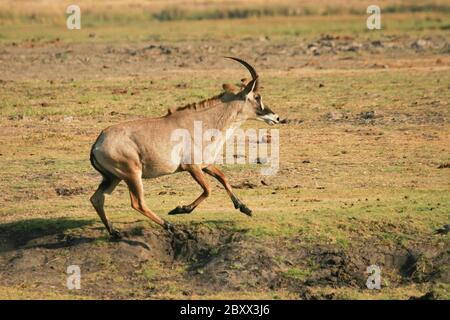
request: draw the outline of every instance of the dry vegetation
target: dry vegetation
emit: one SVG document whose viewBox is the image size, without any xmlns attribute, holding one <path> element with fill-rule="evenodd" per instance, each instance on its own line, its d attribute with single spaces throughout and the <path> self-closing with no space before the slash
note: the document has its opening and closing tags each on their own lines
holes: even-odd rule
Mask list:
<svg viewBox="0 0 450 320">
<path fill-rule="evenodd" d="M 210 15 L 214 12 L 248 12 L 261 6 L 259 1 L 247 1 L 245 6 L 226 1 L 201 2 L 187 1 L 85 1 L 79 1 L 82 8 L 82 30 L 65 30 L 64 3 L 55 6 L 53 1 L 5 1 L 0 7 L 0 298 L 209 298 L 328 299 L 361 298 L 368 299 L 449 298 L 450 268 L 448 235 L 435 234 L 435 230 L 450 222 L 449 124 L 450 68 L 449 8 L 445 1 L 431 1 L 414 8 L 414 2 L 383 1 L 382 31 L 366 31 L 364 8 L 358 0 L 345 7 L 343 1 L 265 2 L 266 13 L 239 20 Z M 252 219 L 234 210 L 224 191 L 214 182 L 213 195 L 191 215 L 168 217 L 166 212 L 195 198 L 200 191 L 185 173 L 145 182 L 148 205 L 161 216 L 175 223 L 179 232 L 168 234 L 131 209 L 126 188 L 121 184 L 107 201 L 106 207 L 112 222 L 127 235 L 123 242 L 110 242 L 88 199 L 101 179 L 88 162 L 89 149 L 100 130 L 111 124 L 138 117 L 163 115 L 169 106 L 176 106 L 218 94 L 223 82 L 236 82 L 246 74 L 243 69 L 220 58 L 224 55 L 237 55 L 254 63 L 261 75 L 265 102 L 290 122 L 276 127 L 281 136 L 280 169 L 276 176 L 260 176 L 258 165 L 224 166 L 237 193 L 256 214 Z M 382 290 L 372 291 L 365 288 L 365 268 L 372 263 L 382 266 Z M 82 289 L 76 292 L 65 289 L 67 265 L 78 264 L 82 267 Z M 183 14 L 157 19 L 165 9 L 169 14 L 182 2 Z M 265 128 L 264 124 L 248 122 L 246 126 Z"/>
</svg>

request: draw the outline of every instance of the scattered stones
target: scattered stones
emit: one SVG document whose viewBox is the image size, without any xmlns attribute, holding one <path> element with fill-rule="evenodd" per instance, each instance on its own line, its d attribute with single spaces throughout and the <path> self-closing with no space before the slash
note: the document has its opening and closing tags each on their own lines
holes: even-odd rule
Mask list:
<svg viewBox="0 0 450 320">
<path fill-rule="evenodd" d="M 333 111 L 331 112 L 327 112 L 325 115 L 325 119 L 329 121 L 337 121 L 347 119 L 349 119 L 350 113 L 346 112 L 343 112 Z"/>
<path fill-rule="evenodd" d="M 359 114 L 360 118 L 365 120 L 374 119 L 375 117 L 375 112 L 373 111 L 366 111 Z"/>
<path fill-rule="evenodd" d="M 238 184 L 233 185 L 231 186 L 235 189 L 253 189 L 257 187 L 258 185 L 249 181 L 245 181 Z"/>
<path fill-rule="evenodd" d="M 361 44 L 356 42 L 353 42 L 348 45 L 343 46 L 339 49 L 342 51 L 347 51 L 354 52 L 359 51 L 359 50 L 362 46 Z"/>
<path fill-rule="evenodd" d="M 21 114 L 17 115 L 14 115 L 8 116 L 8 120 L 17 121 L 24 120 L 27 118 L 23 115 L 19 115 Z"/>
<path fill-rule="evenodd" d="M 383 43 L 379 40 L 375 40 L 371 42 L 371 45 L 374 47 L 383 47 Z"/>
<path fill-rule="evenodd" d="M 68 187 L 56 187 L 54 190 L 58 196 L 71 196 L 85 194 L 87 193 L 87 190 L 85 188 L 81 187 L 70 188 Z"/>
<path fill-rule="evenodd" d="M 304 122 L 304 120 L 298 119 L 292 119 L 284 118 L 279 121 L 280 124 L 289 124 L 298 125 Z"/>
<path fill-rule="evenodd" d="M 429 40 L 419 39 L 418 39 L 411 44 L 411 48 L 418 50 L 420 50 L 427 49 L 431 47 L 431 42 Z"/>
</svg>

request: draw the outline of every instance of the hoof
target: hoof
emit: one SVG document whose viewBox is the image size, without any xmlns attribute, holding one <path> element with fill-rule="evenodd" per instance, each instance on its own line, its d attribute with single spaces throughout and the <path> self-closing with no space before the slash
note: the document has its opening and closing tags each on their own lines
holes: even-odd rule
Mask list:
<svg viewBox="0 0 450 320">
<path fill-rule="evenodd" d="M 174 226 L 170 223 L 166 221 L 164 221 L 163 228 L 168 231 L 173 233 L 175 230 Z"/>
<path fill-rule="evenodd" d="M 117 241 L 122 239 L 123 237 L 123 235 L 118 231 L 119 230 L 113 229 L 110 234 L 110 239 L 113 241 Z"/>
<path fill-rule="evenodd" d="M 251 217 L 252 215 L 252 210 L 248 208 L 245 204 L 241 204 L 239 207 L 239 209 L 242 213 L 246 214 L 246 215 Z"/>
<path fill-rule="evenodd" d="M 192 210 L 187 206 L 177 206 L 175 209 L 171 210 L 168 214 L 170 215 L 183 214 L 187 214 L 191 212 Z"/>
</svg>

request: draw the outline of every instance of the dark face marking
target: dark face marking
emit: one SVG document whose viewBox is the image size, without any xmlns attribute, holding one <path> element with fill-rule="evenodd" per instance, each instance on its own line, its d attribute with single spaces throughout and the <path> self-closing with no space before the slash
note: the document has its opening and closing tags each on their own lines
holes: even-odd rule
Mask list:
<svg viewBox="0 0 450 320">
<path fill-rule="evenodd" d="M 264 121 L 269 124 L 274 124 L 279 122 L 279 118 L 277 114 L 276 114 L 268 107 L 263 103 L 261 95 L 257 92 L 254 92 L 252 98 L 254 99 L 250 99 L 250 101 L 254 107 L 256 119 Z"/>
</svg>

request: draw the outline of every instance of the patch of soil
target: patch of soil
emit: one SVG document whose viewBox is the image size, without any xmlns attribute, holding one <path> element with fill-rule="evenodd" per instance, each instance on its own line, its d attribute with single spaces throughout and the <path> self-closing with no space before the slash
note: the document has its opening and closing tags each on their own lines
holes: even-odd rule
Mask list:
<svg viewBox="0 0 450 320">
<path fill-rule="evenodd" d="M 326 122 L 347 123 L 358 125 L 374 124 L 379 125 L 406 124 L 441 124 L 449 122 L 447 118 L 444 114 L 438 112 L 416 113 L 408 113 L 394 112 L 386 113 L 373 110 L 367 110 L 369 111 L 364 111 L 358 114 L 353 114 L 347 111 L 332 111 L 325 113 L 322 117 Z"/>
<path fill-rule="evenodd" d="M 262 240 L 248 236 L 245 230 L 236 230 L 225 228 L 211 228 L 200 224 L 188 228 L 182 225 L 176 226 L 175 232 L 169 232 L 155 226 L 132 223 L 120 228 L 125 237 L 118 241 L 110 241 L 102 227 L 93 227 L 91 221 L 82 221 L 63 219 L 51 222 L 42 219 L 0 225 L 0 286 L 21 286 L 66 293 L 67 267 L 71 265 L 79 265 L 82 273 L 82 289 L 76 293 L 86 296 L 101 298 L 150 298 L 165 291 L 168 283 L 175 283 L 189 291 L 212 293 L 223 291 L 273 290 L 282 289 L 296 293 L 301 299 L 334 299 L 333 295 L 320 296 L 312 294 L 311 288 L 324 287 L 345 288 L 365 288 L 367 277 L 366 268 L 371 265 L 378 265 L 391 286 L 413 283 L 449 282 L 450 250 L 428 246 L 421 246 L 413 248 L 375 246 L 371 243 L 361 243 L 348 248 L 331 245 L 314 245 L 303 243 L 300 238 Z M 157 263 L 162 269 L 151 274 L 151 282 L 144 272 L 149 263 Z M 172 270 L 180 265 L 184 271 L 166 273 L 160 270 Z"/>
<path fill-rule="evenodd" d="M 281 119 L 279 123 L 282 124 L 286 124 L 299 125 L 304 122 L 303 120 L 299 119 L 295 119 L 283 118 L 285 119 Z"/>
<path fill-rule="evenodd" d="M 250 181 L 245 181 L 231 186 L 235 189 L 253 189 L 259 186 L 257 185 L 259 184 L 254 183 Z"/>
<path fill-rule="evenodd" d="M 56 186 L 55 191 L 58 196 L 70 196 L 84 194 L 88 192 L 85 188 L 81 187 L 70 188 L 68 187 L 57 187 Z"/>
<path fill-rule="evenodd" d="M 276 278 L 278 273 L 282 271 L 283 264 L 277 261 L 277 248 L 266 244 L 256 243 L 249 241 L 244 238 L 237 237 L 241 239 L 235 239 L 215 249 L 211 254 L 191 265 L 189 271 L 190 275 L 198 285 L 207 285 L 214 290 L 241 290 L 263 288 L 267 287 Z"/>
<path fill-rule="evenodd" d="M 95 43 L 82 43 L 78 44 L 61 41 L 49 42 L 38 40 L 30 42 L 26 40 L 18 43 L 7 43 L 0 46 L 4 60 L 9 62 L 2 71 L 3 83 L 9 80 L 28 79 L 32 78 L 53 80 L 58 79 L 92 79 L 100 72 L 106 76 L 148 75 L 148 70 L 158 71 L 177 68 L 190 69 L 205 69 L 230 68 L 230 63 L 216 57 L 228 53 L 238 56 L 249 57 L 251 61 L 258 61 L 258 68 L 289 69 L 309 66 L 315 68 L 341 68 L 345 69 L 364 68 L 390 68 L 403 65 L 391 59 L 389 64 L 367 63 L 367 55 L 373 54 L 389 56 L 395 54 L 411 57 L 435 54 L 446 54 L 450 47 L 449 40 L 442 36 L 434 36 L 426 39 L 396 38 L 388 38 L 376 40 L 356 39 L 346 36 L 324 35 L 314 40 L 303 40 L 296 37 L 292 40 L 255 39 L 251 38 L 231 39 L 225 42 L 205 43 L 201 40 L 186 40 L 173 43 L 156 41 L 150 42 L 120 43 L 115 45 Z M 76 74 L 69 74 L 62 72 L 68 68 L 77 68 L 83 71 Z M 245 45 L 251 40 L 252 46 Z M 315 60 L 320 57 L 320 64 Z M 115 94 L 126 94 L 120 91 Z M 20 68 L 27 64 L 28 68 Z M 440 64 L 446 64 L 445 60 Z"/>
</svg>

